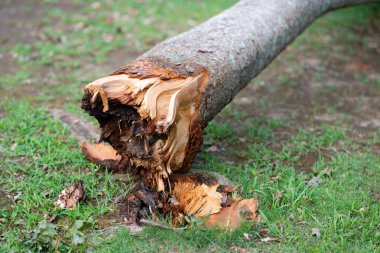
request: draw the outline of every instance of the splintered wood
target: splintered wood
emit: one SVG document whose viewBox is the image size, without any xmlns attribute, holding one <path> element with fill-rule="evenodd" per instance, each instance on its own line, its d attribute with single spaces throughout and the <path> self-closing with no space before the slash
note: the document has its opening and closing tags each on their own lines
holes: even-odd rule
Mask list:
<svg viewBox="0 0 380 253">
<path fill-rule="evenodd" d="M 170 214 L 172 218 L 172 222 L 173 226 L 180 226 L 186 223 L 186 217 L 193 217 L 206 219 L 204 224 L 208 227 L 213 227 L 215 226 L 232 230 L 240 226 L 240 224 L 246 220 L 258 221 L 261 217 L 256 215 L 258 204 L 257 199 L 249 199 L 233 198 L 232 193 L 236 191 L 236 187 L 232 186 L 230 181 L 219 174 L 202 172 L 198 172 L 186 174 L 175 174 L 169 179 L 171 183 L 167 185 L 166 192 L 160 192 L 148 189 L 142 183 L 140 189 L 132 193 L 128 196 L 126 201 L 125 220 L 128 225 L 135 225 L 146 219 L 150 216 L 155 217 L 159 214 L 165 216 Z M 84 142 L 80 145 L 88 159 L 96 163 L 104 165 L 114 164 L 118 161 L 119 157 L 111 146 L 103 144 L 88 144 Z M 78 188 L 75 186 L 71 186 L 61 193 L 56 205 L 67 208 L 73 207 L 70 200 L 71 192 Z"/>
<path fill-rule="evenodd" d="M 85 142 L 81 144 L 83 152 L 91 162 L 107 166 L 112 169 L 122 169 L 128 166 L 130 173 L 140 173 L 142 182 L 139 190 L 132 193 L 128 196 L 125 205 L 125 223 L 136 225 L 147 219 L 170 215 L 172 219 L 173 226 L 180 226 L 191 221 L 190 217 L 199 218 L 205 220 L 207 226 L 218 226 L 234 230 L 245 219 L 256 220 L 257 201 L 253 199 L 249 200 L 233 199 L 232 193 L 236 187 L 227 186 L 215 179 L 202 173 L 198 175 L 178 174 L 192 158 L 197 151 L 201 142 L 202 131 L 198 118 L 201 86 L 207 78 L 200 72 L 193 76 L 178 76 L 171 70 L 161 68 L 146 62 L 132 64 L 108 77 L 101 78 L 85 86 L 85 94 L 82 100 L 82 107 L 99 121 L 102 132 L 99 141 L 110 143 L 89 144 Z"/>
<path fill-rule="evenodd" d="M 202 218 L 206 218 L 205 225 L 208 227 L 212 227 L 217 226 L 221 228 L 226 228 L 232 230 L 238 227 L 246 220 L 258 221 L 260 217 L 256 215 L 258 207 L 258 203 L 256 199 L 243 199 L 239 197 L 235 199 L 232 198 L 231 186 L 220 187 L 222 192 L 217 191 L 219 184 L 216 184 L 208 186 L 206 184 L 194 181 L 194 177 L 182 177 L 175 183 L 172 195 L 175 197 L 179 204 L 180 209 L 185 215 Z"/>
<path fill-rule="evenodd" d="M 204 184 L 196 186 L 193 182 L 177 182 L 174 187 L 173 194 L 179 203 L 181 210 L 187 215 L 191 215 L 197 217 L 204 217 L 213 214 L 217 213 L 221 210 L 222 194 L 216 191 L 218 186 L 219 185 L 208 186 Z"/>
<path fill-rule="evenodd" d="M 191 222 L 192 218 L 197 218 L 203 220 L 206 227 L 218 227 L 232 230 L 237 228 L 242 223 L 247 220 L 258 221 L 260 216 L 256 215 L 258 205 L 257 199 L 243 199 L 239 198 L 235 199 L 231 196 L 237 194 L 236 187 L 228 185 L 220 185 L 208 177 L 196 176 L 185 174 L 177 174 L 176 177 L 170 179 L 173 186 L 170 192 L 163 192 L 159 193 L 146 189 L 142 184 L 140 189 L 130 194 L 126 199 L 125 203 L 124 220 L 128 225 L 145 224 L 140 220 L 152 219 L 159 223 L 158 217 L 171 217 L 173 227 L 181 227 Z"/>
<path fill-rule="evenodd" d="M 228 207 L 223 208 L 219 213 L 211 215 L 206 222 L 205 225 L 210 227 L 215 226 L 223 227 L 228 228 L 232 230 L 238 228 L 244 220 L 248 220 L 259 221 L 260 217 L 256 213 L 258 207 L 258 203 L 256 199 L 243 199 L 239 198 L 234 200 L 232 204 Z"/>
<path fill-rule="evenodd" d="M 144 78 L 135 78 L 125 74 L 117 74 L 98 79 L 85 87 L 85 95 L 82 102 L 82 107 L 92 115 L 97 118 L 102 129 L 101 141 L 109 142 L 121 157 L 119 162 L 125 167 L 128 165 L 138 168 L 151 187 L 155 187 L 157 191 L 163 191 L 169 175 L 182 167 L 186 154 L 190 133 L 190 125 L 195 113 L 194 98 L 198 93 L 200 75 L 195 77 L 162 79 L 158 77 Z M 82 145 L 82 151 L 89 148 Z M 88 156 L 88 151 L 86 155 L 91 160 L 93 155 Z"/>
</svg>

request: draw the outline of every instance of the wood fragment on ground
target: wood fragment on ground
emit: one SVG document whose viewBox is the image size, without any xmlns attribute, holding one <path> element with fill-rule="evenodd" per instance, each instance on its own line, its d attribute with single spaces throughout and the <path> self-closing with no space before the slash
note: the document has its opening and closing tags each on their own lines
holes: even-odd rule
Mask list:
<svg viewBox="0 0 380 253">
<path fill-rule="evenodd" d="M 161 227 L 160 223 L 154 220 L 150 222 L 149 219 L 157 219 L 158 216 L 163 217 L 172 217 L 172 227 L 182 227 L 190 224 L 192 218 L 201 218 L 206 219 L 205 226 L 210 227 L 217 226 L 223 228 L 227 228 L 231 230 L 236 229 L 240 224 L 246 220 L 258 221 L 260 217 L 256 214 L 258 204 L 256 199 L 234 199 L 232 195 L 239 192 L 236 186 L 230 185 L 218 185 L 222 182 L 229 182 L 222 175 L 212 176 L 206 172 L 202 175 L 202 170 L 195 173 L 183 174 L 175 174 L 170 180 L 171 188 L 164 192 L 158 192 L 147 189 L 142 183 L 139 190 L 129 194 L 125 202 L 124 212 L 125 218 L 125 224 L 132 225 L 151 225 Z"/>
<path fill-rule="evenodd" d="M 260 216 L 255 213 L 258 211 L 258 201 L 255 199 L 245 199 L 239 198 L 234 200 L 232 204 L 228 207 L 223 208 L 220 212 L 215 214 L 211 215 L 205 223 L 206 227 L 212 227 L 217 226 L 223 228 L 227 228 L 231 230 L 238 228 L 245 220 L 260 221 Z"/>
<path fill-rule="evenodd" d="M 74 183 L 63 190 L 60 193 L 57 199 L 54 203 L 54 205 L 64 209 L 74 209 L 80 201 L 85 201 L 86 197 L 84 184 L 82 180 L 79 181 Z"/>
<path fill-rule="evenodd" d="M 120 160 L 121 160 L 121 156 L 117 154 L 116 150 L 112 148 L 113 147 L 105 143 L 91 144 L 86 141 L 83 141 L 80 145 L 82 151 L 87 158 L 88 159 L 94 163 L 101 165 L 106 166 L 111 169 L 113 169 L 117 168 Z"/>
<path fill-rule="evenodd" d="M 187 215 L 198 217 L 205 217 L 209 215 L 217 213 L 221 210 L 222 194 L 216 191 L 219 185 L 208 186 L 204 184 L 198 185 L 198 186 L 192 182 L 177 182 L 174 187 L 173 191 L 173 195 L 179 203 L 179 208 Z"/>
</svg>

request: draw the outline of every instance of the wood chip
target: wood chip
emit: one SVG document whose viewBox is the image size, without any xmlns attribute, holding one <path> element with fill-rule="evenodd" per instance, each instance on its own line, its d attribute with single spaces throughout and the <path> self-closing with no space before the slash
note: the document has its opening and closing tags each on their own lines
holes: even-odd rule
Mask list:
<svg viewBox="0 0 380 253">
<path fill-rule="evenodd" d="M 78 202 L 83 201 L 84 201 L 86 197 L 85 194 L 85 189 L 84 184 L 82 180 L 81 180 L 77 182 L 64 189 L 59 195 L 57 200 L 54 203 L 55 206 L 58 206 L 64 209 L 74 209 L 78 203 Z"/>
<path fill-rule="evenodd" d="M 121 160 L 121 156 L 117 154 L 116 150 L 111 146 L 104 143 L 94 144 L 90 144 L 85 141 L 83 141 L 80 145 L 82 151 L 87 158 L 88 159 L 94 163 L 109 167 L 113 167 L 115 163 L 116 165 Z"/>
<path fill-rule="evenodd" d="M 261 216 L 255 215 L 258 207 L 258 201 L 255 199 L 237 199 L 231 206 L 223 208 L 219 213 L 211 215 L 205 224 L 207 227 L 211 227 L 216 226 L 223 228 L 227 228 L 231 230 L 235 229 L 241 225 L 244 220 L 250 220 L 259 221 Z"/>
</svg>

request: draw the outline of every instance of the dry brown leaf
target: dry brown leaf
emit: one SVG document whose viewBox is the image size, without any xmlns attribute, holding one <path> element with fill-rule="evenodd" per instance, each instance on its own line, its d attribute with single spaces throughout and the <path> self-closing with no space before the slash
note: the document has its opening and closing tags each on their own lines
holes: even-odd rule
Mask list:
<svg viewBox="0 0 380 253">
<path fill-rule="evenodd" d="M 250 220 L 254 220 L 259 221 L 261 216 L 257 216 L 256 213 L 258 206 L 258 201 L 255 199 L 237 199 L 231 206 L 223 208 L 219 213 L 211 215 L 205 223 L 206 226 L 209 227 L 218 226 L 222 228 L 228 228 L 232 230 L 238 228 L 245 219 Z"/>
<path fill-rule="evenodd" d="M 80 145 L 82 151 L 87 158 L 91 161 L 97 164 L 100 164 L 106 166 L 112 167 L 112 163 L 116 161 L 120 161 L 121 160 L 121 156 L 117 154 L 116 150 L 111 146 L 103 143 L 95 144 L 90 144 L 85 141 L 83 141 Z"/>
<path fill-rule="evenodd" d="M 217 213 L 221 210 L 221 206 L 222 194 L 216 191 L 218 185 L 208 186 L 204 184 L 198 185 L 198 186 L 192 182 L 188 182 L 179 182 L 175 184 L 173 191 L 174 196 L 180 204 L 180 208 L 184 213 L 188 215 L 192 215 L 198 217 L 204 217 L 213 214 Z"/>
<path fill-rule="evenodd" d="M 66 188 L 62 191 L 60 193 L 57 200 L 54 203 L 55 206 L 59 206 L 59 207 L 67 209 L 71 209 L 75 208 L 78 202 L 86 200 L 85 199 L 85 189 L 83 181 L 80 180 Z"/>
</svg>

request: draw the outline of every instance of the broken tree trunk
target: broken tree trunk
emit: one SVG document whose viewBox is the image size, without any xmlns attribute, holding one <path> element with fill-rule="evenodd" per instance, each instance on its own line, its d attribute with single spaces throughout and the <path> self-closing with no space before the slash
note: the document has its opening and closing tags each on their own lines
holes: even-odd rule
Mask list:
<svg viewBox="0 0 380 253">
<path fill-rule="evenodd" d="M 189 31 L 161 43 L 141 56 L 137 60 L 106 77 L 98 79 L 85 87 L 85 94 L 82 101 L 82 108 L 98 119 L 102 131 L 100 140 L 109 142 L 122 158 L 118 164 L 119 169 L 129 165 L 137 168 L 151 187 L 157 187 L 158 191 L 164 190 L 165 181 L 172 172 L 188 169 L 202 142 L 202 130 L 213 117 L 254 77 L 263 69 L 316 18 L 330 10 L 350 5 L 375 1 L 360 0 L 246 0 L 240 2 L 218 15 Z"/>
</svg>

